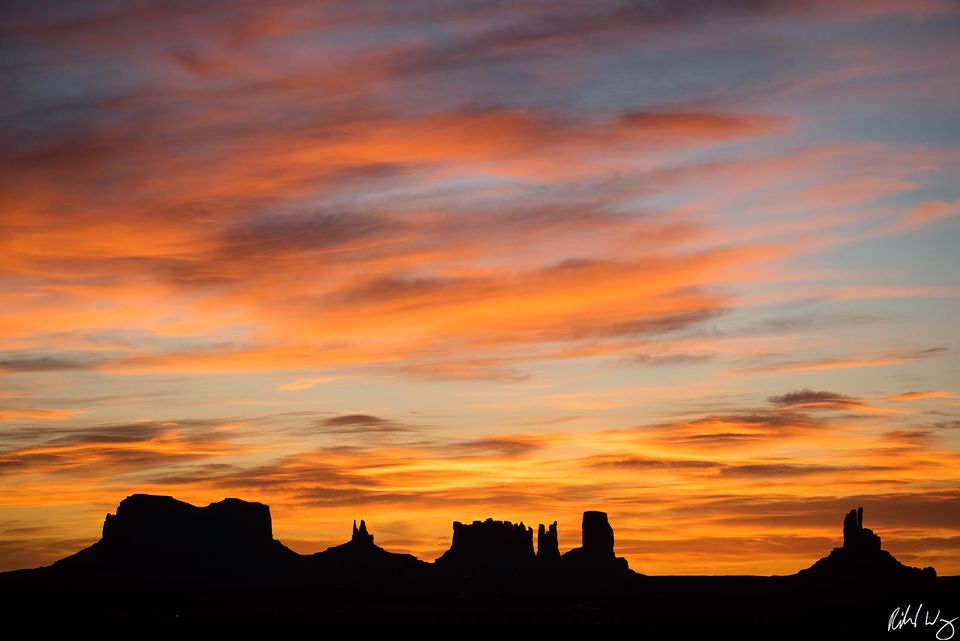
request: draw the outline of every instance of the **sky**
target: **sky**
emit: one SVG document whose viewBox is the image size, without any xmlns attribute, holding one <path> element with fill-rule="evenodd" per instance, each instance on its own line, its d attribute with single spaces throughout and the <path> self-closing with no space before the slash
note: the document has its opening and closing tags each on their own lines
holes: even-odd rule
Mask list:
<svg viewBox="0 0 960 641">
<path fill-rule="evenodd" d="M 353 519 L 365 519 L 380 546 L 432 560 L 449 547 L 453 520 L 496 519 L 559 524 L 560 551 L 579 545 L 581 512 L 604 509 L 615 529 L 617 553 L 647 574 L 785 574 L 801 570 L 840 544 L 843 515 L 858 505 L 889 551 L 906 563 L 960 575 L 960 7 L 954 0 L 595 1 L 588 3 L 411 0 L 318 1 L 4 2 L 0 39 L 0 570 L 44 565 L 97 541 L 105 514 L 132 493 L 165 494 L 199 505 L 233 496 L 270 504 L 275 536 L 298 553 L 315 552 L 347 540 Z"/>
</svg>

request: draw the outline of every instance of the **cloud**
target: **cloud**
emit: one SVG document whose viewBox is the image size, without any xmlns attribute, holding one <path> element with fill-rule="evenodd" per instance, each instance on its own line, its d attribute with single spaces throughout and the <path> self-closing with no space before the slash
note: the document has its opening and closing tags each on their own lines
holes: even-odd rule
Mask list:
<svg viewBox="0 0 960 641">
<path fill-rule="evenodd" d="M 900 393 L 887 398 L 888 401 L 893 401 L 897 402 L 929 399 L 936 398 L 953 398 L 954 394 L 946 391 L 938 390 L 930 390 L 928 391 L 912 391 Z"/>
<path fill-rule="evenodd" d="M 556 12 L 542 7 L 521 9 L 497 20 L 481 20 L 476 28 L 465 30 L 470 36 L 432 46 L 416 46 L 403 50 L 389 62 L 395 74 L 408 75 L 435 74 L 479 68 L 537 58 L 550 54 L 563 58 L 575 51 L 617 43 L 641 33 L 648 39 L 658 42 L 658 37 L 675 37 L 690 29 L 733 17 L 744 19 L 762 16 L 804 18 L 816 21 L 856 21 L 881 16 L 914 15 L 922 17 L 954 12 L 956 8 L 945 2 L 926 1 L 911 9 L 900 3 L 857 3 L 839 8 L 835 5 L 791 0 L 776 2 L 730 2 L 706 3 L 693 1 L 628 3 L 604 0 L 581 9 L 567 7 Z M 490 6 L 477 13 L 483 18 L 496 9 Z M 469 14 L 459 17 L 458 22 L 470 24 Z"/>
<path fill-rule="evenodd" d="M 658 459 L 625 455 L 613 457 L 605 456 L 589 458 L 584 461 L 587 466 L 603 469 L 656 470 L 707 470 L 714 471 L 724 467 L 721 463 L 705 460 L 677 459 Z"/>
<path fill-rule="evenodd" d="M 686 365 L 700 363 L 712 359 L 716 354 L 691 354 L 678 353 L 674 354 L 639 354 L 630 357 L 630 361 L 644 365 L 661 366 Z"/>
<path fill-rule="evenodd" d="M 320 420 L 316 423 L 325 433 L 338 434 L 374 434 L 411 433 L 420 431 L 420 427 L 382 418 L 374 415 L 353 413 L 336 416 Z"/>
<path fill-rule="evenodd" d="M 85 370 L 94 369 L 107 361 L 101 354 L 86 353 L 78 354 L 36 354 L 20 352 L 4 352 L 0 357 L 0 370 L 10 373 L 26 373 L 71 370 Z"/>
<path fill-rule="evenodd" d="M 654 435 L 658 440 L 680 446 L 697 446 L 712 447 L 733 446 L 793 436 L 812 430 L 819 430 L 827 425 L 823 422 L 803 413 L 791 411 L 758 411 L 706 416 L 696 419 L 656 424 L 635 429 L 641 433 Z"/>
<path fill-rule="evenodd" d="M 803 331 L 826 330 L 851 326 L 863 326 L 883 322 L 881 318 L 864 314 L 853 314 L 831 313 L 812 311 L 813 312 L 779 315 L 764 319 L 734 331 L 738 334 L 747 335 L 768 334 L 772 333 L 781 334 L 790 334 Z M 800 304 L 812 304 L 819 301 L 800 301 Z"/>
<path fill-rule="evenodd" d="M 142 472 L 154 468 L 192 460 L 219 457 L 242 448 L 223 432 L 205 429 L 218 422 L 200 421 L 195 424 L 188 422 L 145 422 L 126 424 L 112 424 L 83 428 L 58 428 L 54 429 L 4 432 L 1 441 L 15 445 L 11 449 L 0 450 L 0 476 L 36 474 L 54 476 L 72 475 L 85 476 L 99 476 L 105 469 L 115 473 Z"/>
<path fill-rule="evenodd" d="M 512 458 L 525 457 L 544 447 L 549 440 L 543 437 L 517 436 L 497 436 L 467 440 L 432 447 L 435 451 L 442 452 L 446 455 L 458 457 L 501 458 Z"/>
<path fill-rule="evenodd" d="M 856 476 L 877 472 L 889 471 L 888 467 L 871 465 L 828 465 L 811 463 L 779 461 L 771 462 L 727 462 L 699 459 L 658 459 L 632 456 L 628 455 L 616 456 L 605 455 L 585 459 L 584 463 L 591 467 L 603 469 L 674 472 L 689 478 L 691 474 L 703 473 L 705 476 L 727 478 L 777 478 L 804 477 L 814 475 L 830 475 L 835 479 L 841 475 Z"/>
<path fill-rule="evenodd" d="M 223 110 L 212 93 L 181 118 L 134 102 L 117 107 L 130 119 L 156 119 L 138 130 L 161 133 L 139 138 L 126 124 L 109 121 L 78 137 L 46 142 L 34 152 L 54 157 L 77 156 L 83 180 L 66 181 L 53 164 L 16 157 L 10 167 L 32 189 L 12 194 L 35 222 L 11 224 L 4 272 L 35 280 L 44 295 L 19 302 L 10 318 L 0 323 L 0 337 L 32 346 L 7 366 L 18 371 L 90 368 L 113 373 L 260 371 L 316 368 L 317 363 L 385 368 L 432 378 L 521 380 L 530 361 L 578 357 L 585 348 L 652 366 L 694 362 L 718 350 L 646 349 L 615 340 L 692 332 L 731 313 L 734 289 L 790 249 L 761 242 L 731 242 L 691 213 L 640 209 L 637 198 L 670 192 L 679 175 L 697 165 L 662 166 L 672 152 L 783 130 L 789 116 L 734 110 L 710 103 L 572 111 L 553 106 L 470 102 L 417 111 L 299 101 L 273 85 Z M 134 324 L 154 338 L 75 362 L 42 356 L 39 333 L 50 330 L 89 334 Z M 766 158 L 706 165 L 701 170 L 736 174 L 779 164 Z M 260 100 L 285 104 L 292 117 L 260 120 Z M 162 185 L 148 179 L 158 165 L 167 168 Z M 110 199 L 104 191 L 89 188 L 108 179 Z M 798 159 L 778 159 L 797 173 Z M 169 313 L 153 314 L 158 301 Z M 61 221 L 73 221 L 67 236 Z"/>
<path fill-rule="evenodd" d="M 717 319 L 722 315 L 724 310 L 719 305 L 712 308 L 700 309 L 672 314 L 643 318 L 620 320 L 607 324 L 600 322 L 571 330 L 571 338 L 606 336 L 618 337 L 623 336 L 646 336 L 670 333 L 692 328 Z M 674 355 L 681 361 L 690 355 Z M 662 357 L 669 359 L 669 354 Z M 690 356 L 695 359 L 699 357 Z"/>
<path fill-rule="evenodd" d="M 874 354 L 853 355 L 845 357 L 834 357 L 775 361 L 770 363 L 750 366 L 745 369 L 750 371 L 774 373 L 788 373 L 822 371 L 828 370 L 875 367 L 884 366 L 906 361 L 923 359 L 944 356 L 951 352 L 947 347 L 933 347 L 929 348 Z"/>
<path fill-rule="evenodd" d="M 862 400 L 845 395 L 827 391 L 815 391 L 808 389 L 803 389 L 798 391 L 791 392 L 781 395 L 770 396 L 767 400 L 772 404 L 783 407 L 790 408 L 833 409 L 845 410 L 862 408 L 865 404 Z"/>
<path fill-rule="evenodd" d="M 890 233 L 903 233 L 913 231 L 944 219 L 960 216 L 960 198 L 950 201 L 937 200 L 933 201 L 927 201 L 915 206 L 901 218 L 894 223 L 890 229 Z"/>
<path fill-rule="evenodd" d="M 57 421 L 67 419 L 75 415 L 83 413 L 85 410 L 75 409 L 53 408 L 0 408 L 0 421 L 31 420 L 50 420 Z"/>
<path fill-rule="evenodd" d="M 712 112 L 689 112 L 679 111 L 665 112 L 650 111 L 625 113 L 622 117 L 623 123 L 631 128 L 635 127 L 641 130 L 649 130 L 672 136 L 690 136 L 698 139 L 709 138 L 736 138 L 764 133 L 768 133 L 784 126 L 786 122 L 786 118 L 763 115 L 755 115 L 747 117 L 737 114 L 727 114 Z"/>
<path fill-rule="evenodd" d="M 267 216 L 254 216 L 240 223 L 228 226 L 220 240 L 221 246 L 214 251 L 222 261 L 244 261 L 281 256 L 291 259 L 301 256 L 321 256 L 328 251 L 347 251 L 372 238 L 385 238 L 400 227 L 389 219 L 367 213 L 351 211 L 333 212 L 272 212 Z"/>
<path fill-rule="evenodd" d="M 926 448 L 934 434 L 928 429 L 916 428 L 914 429 L 897 429 L 884 432 L 880 437 L 885 441 L 896 445 L 903 448 Z"/>
<path fill-rule="evenodd" d="M 279 496 L 282 500 L 305 506 L 382 504 L 395 506 L 432 504 L 459 505 L 489 501 L 494 497 L 506 500 L 508 494 L 516 495 L 520 490 L 497 479 L 497 466 L 519 464 L 548 443 L 548 438 L 525 435 L 498 435 L 469 439 L 435 441 L 429 440 L 401 446 L 366 445 L 329 447 L 300 452 L 262 465 L 242 466 L 187 462 L 182 474 L 153 474 L 150 483 L 176 485 L 195 484 Z M 381 423 L 373 417 L 351 414 L 343 423 L 372 423 L 375 430 Z M 477 463 L 482 463 L 488 470 L 470 469 Z"/>
<path fill-rule="evenodd" d="M 930 490 L 928 491 L 866 494 L 854 494 L 846 496 L 824 495 L 804 497 L 728 497 L 718 496 L 706 499 L 706 504 L 727 513 L 720 521 L 733 523 L 738 522 L 753 528 L 759 525 L 797 530 L 809 526 L 823 526 L 839 538 L 844 513 L 853 507 L 864 506 L 865 522 L 882 535 L 884 531 L 898 527 L 922 529 L 947 527 L 951 529 L 960 525 L 960 516 L 950 509 L 951 502 L 960 498 L 960 493 L 952 490 Z"/>
<path fill-rule="evenodd" d="M 326 376 L 328 377 L 308 378 L 300 379 L 279 385 L 276 389 L 279 391 L 299 391 L 312 388 L 327 383 L 342 380 L 347 377 L 341 376 Z"/>
<path fill-rule="evenodd" d="M 143 319 L 146 335 L 210 335 L 227 326 L 257 327 L 256 339 L 189 344 L 184 347 L 142 343 L 76 358 L 21 353 L 3 366 L 21 371 L 88 368 L 112 371 L 142 371 L 304 368 L 317 362 L 374 365 L 407 360 L 406 370 L 461 376 L 472 370 L 485 377 L 498 368 L 469 368 L 465 364 L 480 361 L 473 349 L 494 360 L 512 357 L 490 356 L 489 342 L 495 338 L 505 351 L 511 347 L 663 333 L 687 329 L 715 318 L 725 309 L 724 293 L 700 285 L 702 277 L 756 258 L 748 247 L 659 256 L 640 242 L 615 259 L 577 258 L 509 264 L 534 242 L 545 250 L 553 243 L 564 246 L 578 237 L 581 250 L 590 255 L 630 235 L 662 238 L 674 226 L 653 224 L 649 220 L 599 213 L 589 215 L 526 213 L 484 215 L 484 234 L 452 224 L 452 216 L 400 219 L 369 215 L 352 222 L 349 215 L 308 214 L 261 216 L 238 229 L 233 222 L 222 232 L 184 241 L 200 243 L 196 253 L 179 252 L 176 258 L 158 257 L 76 259 L 69 271 L 88 274 L 93 284 L 72 286 L 53 295 L 40 307 L 25 306 L 10 322 L 9 332 L 25 326 L 27 317 L 50 318 L 66 306 L 73 311 L 56 329 L 82 334 L 113 327 L 129 319 Z M 151 315 L 149 297 L 183 309 L 174 318 Z M 363 340 L 378 318 L 394 318 L 379 341 Z M 111 237 L 119 234 L 94 226 L 88 233 Z M 630 284 L 639 271 L 650 277 L 639 287 Z M 175 234 L 192 226 L 179 223 Z M 416 273 L 428 265 L 433 274 Z M 61 257 L 58 269 L 71 260 Z M 312 277 L 321 268 L 325 278 Z"/>
<path fill-rule="evenodd" d="M 846 466 L 807 464 L 775 463 L 754 463 L 749 464 L 726 466 L 720 470 L 721 476 L 762 478 L 781 477 L 785 478 L 815 475 L 828 475 L 832 478 L 836 478 L 840 475 L 845 474 L 860 475 L 886 471 L 891 468 L 880 466 Z"/>
</svg>

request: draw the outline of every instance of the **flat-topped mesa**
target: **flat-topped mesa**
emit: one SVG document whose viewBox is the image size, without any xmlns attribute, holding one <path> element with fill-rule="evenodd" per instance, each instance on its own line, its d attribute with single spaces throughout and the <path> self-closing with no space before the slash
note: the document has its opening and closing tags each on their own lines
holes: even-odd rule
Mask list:
<svg viewBox="0 0 960 641">
<path fill-rule="evenodd" d="M 497 521 L 489 518 L 484 521 L 475 521 L 469 525 L 454 521 L 451 548 L 435 561 L 438 568 L 463 572 L 484 574 L 523 571 L 530 568 L 535 558 L 533 547 L 533 530 L 522 523 L 517 524 L 507 521 Z"/>
<path fill-rule="evenodd" d="M 539 560 L 551 561 L 559 559 L 560 555 L 559 551 L 557 521 L 554 521 L 547 530 L 544 524 L 539 524 L 538 528 L 537 545 L 537 551 L 536 555 Z"/>
<path fill-rule="evenodd" d="M 845 549 L 862 550 L 881 550 L 881 538 L 871 530 L 863 527 L 863 508 L 859 506 L 856 510 L 852 510 L 846 514 L 843 524 L 843 536 L 844 542 L 843 546 Z"/>
<path fill-rule="evenodd" d="M 374 538 L 372 534 L 368 533 L 365 521 L 361 519 L 359 529 L 357 526 L 356 520 L 354 520 L 351 542 L 362 545 L 373 545 L 374 541 Z"/>
<path fill-rule="evenodd" d="M 268 542 L 272 540 L 272 523 L 269 506 L 259 503 L 230 498 L 200 508 L 167 496 L 134 494 L 121 501 L 115 514 L 107 514 L 103 526 L 102 539 L 109 543 L 128 541 L 151 542 L 198 540 L 214 540 L 222 544 L 230 544 L 248 542 Z"/>
<path fill-rule="evenodd" d="M 260 567 L 278 567 L 297 555 L 273 539 L 270 509 L 265 504 L 228 498 L 201 508 L 167 496 L 134 494 L 122 500 L 114 514 L 107 514 L 103 527 L 102 538 L 90 547 L 57 562 L 55 566 L 65 569 L 85 568 L 120 574 L 140 571 L 148 575 L 188 574 L 208 571 L 215 568 L 219 571 L 241 573 Z"/>
</svg>

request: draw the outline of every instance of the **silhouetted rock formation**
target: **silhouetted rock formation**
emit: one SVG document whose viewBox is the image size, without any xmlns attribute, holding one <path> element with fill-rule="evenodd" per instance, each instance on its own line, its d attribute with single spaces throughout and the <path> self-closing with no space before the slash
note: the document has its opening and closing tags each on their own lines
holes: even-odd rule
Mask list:
<svg viewBox="0 0 960 641">
<path fill-rule="evenodd" d="M 207 636 L 215 638 L 262 629 L 315 633 L 338 625 L 388 624 L 392 630 L 422 625 L 490 623 L 553 625 L 593 623 L 626 623 L 643 638 L 874 638 L 883 638 L 894 608 L 908 608 L 923 629 L 903 630 L 904 638 L 931 638 L 957 614 L 952 605 L 960 602 L 960 577 L 935 577 L 935 572 L 903 567 L 879 546 L 879 537 L 864 528 L 861 510 L 845 516 L 844 545 L 797 577 L 717 576 L 640 577 L 615 555 L 613 531 L 604 512 L 586 512 L 583 519 L 582 546 L 557 558 L 557 524 L 539 527 L 537 556 L 532 551 L 532 531 L 521 524 L 492 521 L 455 525 L 453 545 L 434 566 L 405 554 L 392 554 L 375 545 L 365 521 L 354 522 L 351 540 L 316 554 L 301 557 L 272 538 L 268 506 L 230 499 L 199 508 L 168 497 L 137 495 L 127 498 L 106 521 L 103 539 L 89 548 L 45 568 L 0 573 L 0 604 L 8 629 L 38 630 L 62 624 L 97 634 L 122 629 L 161 630 L 175 636 Z"/>
<path fill-rule="evenodd" d="M 583 513 L 582 528 L 582 546 L 568 551 L 561 558 L 563 572 L 577 574 L 621 574 L 630 572 L 626 558 L 616 557 L 614 550 L 614 535 L 605 512 L 593 511 L 588 511 Z"/>
<path fill-rule="evenodd" d="M 881 549 L 881 538 L 871 530 L 863 527 L 863 507 L 846 513 L 843 523 L 843 547 L 833 549 L 829 555 L 821 559 L 811 566 L 797 573 L 798 576 L 822 576 L 861 578 L 905 578 L 936 577 L 936 570 L 931 567 L 921 569 L 904 565 L 888 552 Z"/>
<path fill-rule="evenodd" d="M 532 569 L 535 557 L 533 549 L 532 528 L 526 527 L 523 522 L 516 524 L 506 521 L 497 521 L 489 518 L 484 521 L 475 521 L 471 524 L 453 523 L 453 535 L 451 548 L 435 561 L 436 566 L 442 570 L 468 574 L 484 574 L 525 572 Z"/>
<path fill-rule="evenodd" d="M 597 511 L 588 511 L 583 513 L 582 526 L 582 545 L 583 549 L 598 556 L 614 556 L 614 534 L 606 513 Z"/>
<path fill-rule="evenodd" d="M 73 555 L 56 562 L 53 567 L 62 570 L 93 570 L 107 573 L 176 575 L 221 572 L 236 574 L 279 568 L 295 558 L 297 554 L 273 539 L 270 511 L 268 505 L 231 498 L 202 507 L 197 507 L 168 496 L 137 494 L 125 498 L 119 505 L 116 514 L 106 514 L 101 540 Z"/>
<path fill-rule="evenodd" d="M 871 530 L 863 528 L 863 508 L 860 507 L 856 510 L 851 510 L 845 517 L 843 525 L 844 549 L 869 550 L 881 550 L 881 538 Z"/>
<path fill-rule="evenodd" d="M 369 534 L 366 527 L 365 521 L 361 519 L 359 530 L 358 528 L 355 520 L 354 519 L 351 541 L 354 542 L 373 544 L 374 539 L 372 534 Z"/>
<path fill-rule="evenodd" d="M 537 542 L 537 559 L 543 561 L 553 561 L 559 559 L 560 555 L 559 551 L 558 538 L 557 521 L 554 521 L 547 530 L 544 524 L 539 524 Z"/>
<path fill-rule="evenodd" d="M 571 550 L 561 556 L 559 552 L 557 521 L 548 527 L 539 524 L 537 552 L 533 554 L 532 529 L 520 524 L 489 519 L 467 525 L 455 521 L 452 545 L 435 563 L 438 569 L 463 575 L 517 574 L 539 573 L 552 576 L 567 575 L 602 575 L 607 576 L 633 574 L 626 560 L 615 556 L 613 531 L 604 512 L 588 511 L 583 514 L 582 547 Z"/>
<path fill-rule="evenodd" d="M 411 579 L 455 581 L 468 577 L 515 575 L 546 576 L 562 581 L 590 575 L 612 580 L 635 575 L 624 558 L 616 557 L 614 533 L 605 512 L 587 511 L 582 516 L 582 546 L 559 555 L 557 522 L 538 526 L 537 552 L 533 547 L 533 530 L 523 524 L 489 519 L 466 524 L 455 522 L 451 548 L 438 558 L 434 566 L 407 554 L 391 553 L 376 545 L 365 521 L 354 521 L 350 541 L 311 555 L 300 556 L 273 538 L 269 506 L 230 498 L 200 508 L 170 497 L 136 494 L 123 499 L 115 514 L 106 515 L 102 539 L 91 546 L 40 570 L 47 576 L 72 576 L 79 579 L 124 577 L 144 580 L 185 578 L 229 582 L 245 578 L 256 582 L 282 580 L 311 584 L 323 576 L 349 577 L 392 576 L 404 581 Z M 889 580 L 934 578 L 937 572 L 931 567 L 921 569 L 905 566 L 881 547 L 881 538 L 863 525 L 863 508 L 847 512 L 843 521 L 843 545 L 796 576 L 833 579 L 846 577 Z"/>
<path fill-rule="evenodd" d="M 148 577 L 245 577 L 257 580 L 268 578 L 331 575 L 385 576 L 402 574 L 416 576 L 430 566 L 411 555 L 391 553 L 376 545 L 363 520 L 358 528 L 355 520 L 350 541 L 315 554 L 303 556 L 292 551 L 273 539 L 270 511 L 267 505 L 229 498 L 205 507 L 197 507 L 170 497 L 137 494 L 122 500 L 115 515 L 107 514 L 101 540 L 89 547 L 54 564 L 51 570 L 88 574 L 124 575 Z"/>
<path fill-rule="evenodd" d="M 359 528 L 354 520 L 351 541 L 308 556 L 306 566 L 315 573 L 322 574 L 374 576 L 403 575 L 417 575 L 429 568 L 429 564 L 418 559 L 412 555 L 389 552 L 374 544 L 374 536 L 367 531 L 365 521 L 361 519 Z"/>
</svg>

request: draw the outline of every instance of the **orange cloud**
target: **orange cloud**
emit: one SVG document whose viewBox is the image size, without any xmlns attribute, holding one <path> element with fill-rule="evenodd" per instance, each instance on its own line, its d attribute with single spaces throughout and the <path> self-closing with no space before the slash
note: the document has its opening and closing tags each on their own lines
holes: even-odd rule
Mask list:
<svg viewBox="0 0 960 641">
<path fill-rule="evenodd" d="M 943 219 L 960 216 L 960 198 L 952 201 L 927 201 L 916 206 L 901 218 L 895 222 L 891 229 L 891 233 L 902 233 L 915 230 Z"/>
<path fill-rule="evenodd" d="M 277 389 L 281 391 L 298 391 L 312 388 L 322 384 L 340 380 L 341 380 L 345 377 L 330 376 L 328 377 L 310 378 L 300 379 L 279 385 Z"/>
<path fill-rule="evenodd" d="M 789 361 L 758 366 L 750 368 L 755 371 L 776 372 L 802 372 L 883 366 L 905 361 L 912 360 L 938 357 L 948 355 L 949 349 L 942 347 L 935 347 L 910 351 L 896 352 L 874 355 Z"/>
<path fill-rule="evenodd" d="M 920 391 L 904 392 L 888 397 L 887 400 L 892 401 L 909 401 L 936 398 L 952 398 L 956 395 L 946 391 L 936 390 L 931 390 L 927 391 Z"/>
<path fill-rule="evenodd" d="M 0 421 L 10 421 L 23 419 L 44 420 L 63 420 L 78 414 L 82 414 L 84 410 L 74 409 L 46 408 L 0 408 Z"/>
</svg>

